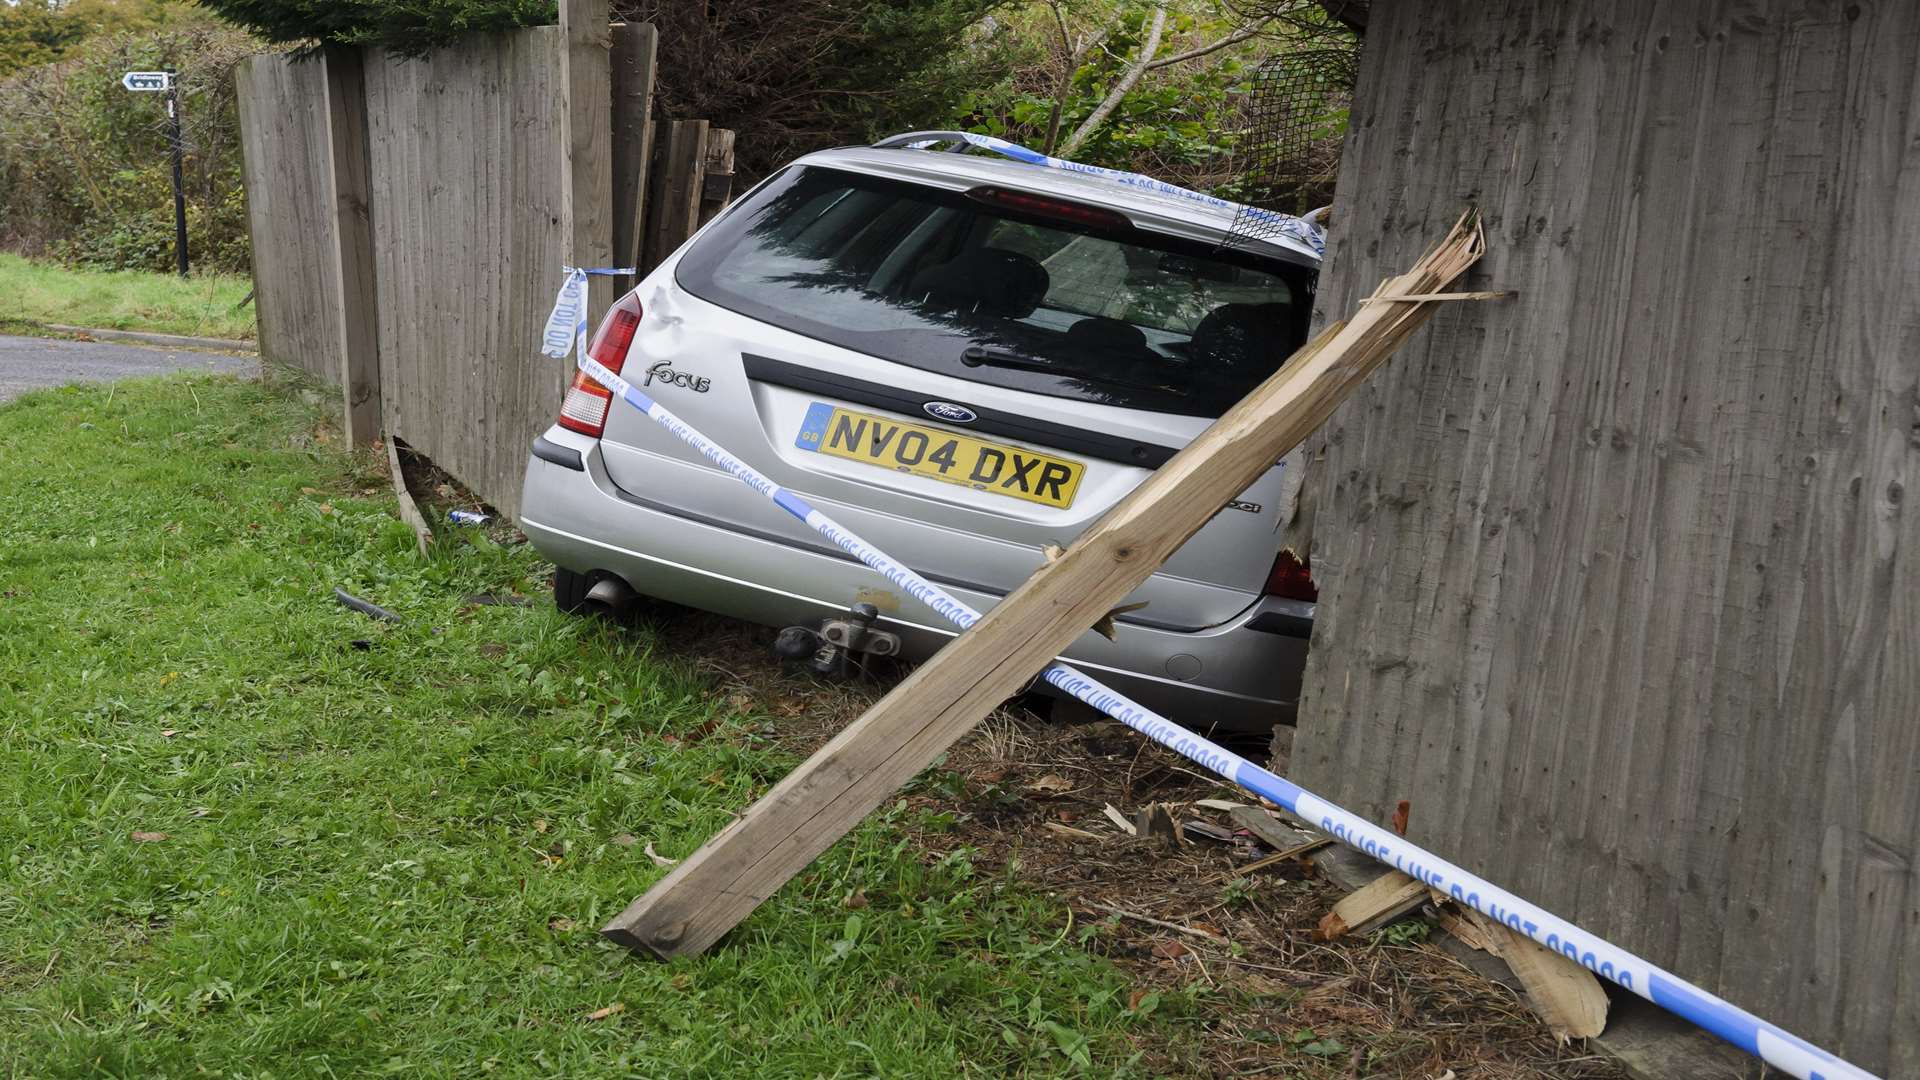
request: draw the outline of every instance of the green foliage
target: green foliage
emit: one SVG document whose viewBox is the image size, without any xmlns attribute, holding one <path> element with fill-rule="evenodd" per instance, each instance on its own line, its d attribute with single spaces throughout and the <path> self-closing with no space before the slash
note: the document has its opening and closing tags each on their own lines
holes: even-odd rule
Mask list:
<svg viewBox="0 0 1920 1080">
<path fill-rule="evenodd" d="M 468 32 L 499 30 L 554 23 L 557 18 L 557 0 L 199 0 L 206 8 L 272 42 L 374 44 L 409 54 L 420 54 Z"/>
<path fill-rule="evenodd" d="M 1373 934 L 1374 940 L 1396 946 L 1410 946 L 1425 942 L 1431 936 L 1432 926 L 1423 919 L 1399 919 Z"/>
<path fill-rule="evenodd" d="M 663 873 L 644 849 L 683 859 L 795 763 L 768 734 L 772 718 L 726 698 L 678 633 L 560 616 L 550 606 L 471 605 L 469 594 L 538 594 L 547 571 L 530 548 L 449 531 L 424 561 L 394 514 L 383 458 L 341 453 L 326 424 L 277 384 L 191 376 L 33 393 L 0 412 L 0 628 L 0 1077 L 973 1076 L 1129 1075 L 1136 1042 L 1189 1076 L 1201 983 L 1129 1006 L 1129 983 L 1053 900 L 973 866 L 964 849 L 933 860 L 902 831 L 914 812 L 903 800 L 873 816 L 748 919 L 725 947 L 667 964 L 636 959 L 594 930 Z M 336 585 L 397 610 L 404 624 L 374 623 L 332 602 Z"/>
<path fill-rule="evenodd" d="M 686 0 L 611 0 L 614 19 L 655 24 L 660 34 L 656 97 L 662 116 L 671 119 L 703 118 L 737 133 L 737 171 L 749 182 L 805 151 L 925 124 L 946 114 L 965 89 L 1001 78 L 1009 69 L 1003 56 L 961 47 L 971 28 L 1010 0 L 728 0 L 724 3 L 693 3 Z M 549 24 L 557 18 L 553 0 L 204 0 L 205 6 L 270 41 L 305 44 L 332 42 L 381 46 L 406 54 L 422 54 L 467 32 Z"/>
<path fill-rule="evenodd" d="M 1155 58 L 1163 62 L 1191 50 L 1208 50 L 1185 60 L 1150 69 L 1071 157 L 1092 164 L 1137 171 L 1229 197 L 1261 197 L 1271 194 L 1245 182 L 1248 166 L 1275 148 L 1248 144 L 1256 71 L 1271 57 L 1296 56 L 1308 72 L 1316 72 L 1336 58 L 1352 59 L 1358 43 L 1349 31 L 1329 24 L 1322 10 L 1301 0 L 1272 0 L 1253 13 L 1232 0 L 1169 0 L 1165 32 Z M 1155 4 L 1144 0 L 1062 0 L 1058 22 L 1050 6 L 1034 2 L 1015 6 L 1003 21 L 1003 36 L 1016 44 L 1005 52 L 1018 58 L 999 79 L 977 82 L 942 123 L 998 136 L 1039 149 L 1045 147 L 1056 106 L 1061 141 L 1087 121 L 1140 55 Z M 1333 162 L 1347 121 L 1346 91 L 1338 86 L 1340 63 L 1322 73 L 1331 91 L 1314 119 L 1309 141 L 1319 155 Z M 1088 48 L 1068 48 L 1070 42 L 1088 42 Z"/>
<path fill-rule="evenodd" d="M 24 0 L 14 5 L 0 4 L 0 79 L 20 69 L 56 61 L 81 42 L 101 35 L 144 31 L 203 17 L 185 0 L 65 0 L 56 4 L 51 0 Z"/>
<path fill-rule="evenodd" d="M 12 322 L 19 329 L 32 329 L 36 324 L 55 323 L 107 329 L 124 329 L 231 339 L 254 338 L 253 308 L 239 306 L 250 290 L 249 278 L 206 272 L 185 281 L 170 273 L 73 269 L 0 252 L 0 296 L 8 300 L 0 313 L 0 333 Z"/>
<path fill-rule="evenodd" d="M 799 154 L 831 145 L 871 141 L 880 135 L 938 124 L 970 88 L 995 82 L 1009 71 L 1019 55 L 1000 50 L 1006 35 L 979 28 L 984 17 L 1007 6 L 1008 0 L 733 0 L 717 5 L 671 0 L 613 0 L 615 17 L 654 24 L 659 30 L 658 109 L 670 118 L 705 118 L 737 133 L 737 169 L 747 181 L 764 175 Z"/>
<path fill-rule="evenodd" d="M 1251 59 L 1266 47 L 1257 42 L 1235 49 L 1225 49 L 1205 60 L 1152 71 L 1126 95 L 1107 120 L 1072 156 L 1079 161 L 1109 167 L 1147 171 L 1169 179 L 1189 179 L 1222 168 L 1233 149 L 1245 94 L 1250 90 Z M 1000 137 L 1039 149 L 1044 143 L 1059 86 L 1051 80 L 1035 77 L 1029 64 L 967 94 L 951 116 L 950 124 Z M 1059 128 L 1062 139 L 1091 115 L 1143 45 L 1150 13 L 1147 5 L 1117 5 L 1105 36 L 1066 80 Z M 1166 30 L 1166 40 L 1210 40 L 1230 32 L 1232 23 L 1215 13 L 1170 10 Z M 1046 38 L 1043 24 L 1020 25 L 1020 35 L 1035 52 L 1044 52 Z M 1166 56 L 1176 50 L 1164 42 L 1159 55 Z"/>
<path fill-rule="evenodd" d="M 124 91 L 118 80 L 127 69 L 180 69 L 190 252 L 194 267 L 233 273 L 247 270 L 248 254 L 233 72 L 238 61 L 262 47 L 256 39 L 203 17 L 177 20 L 160 29 L 87 38 L 58 63 L 29 69 L 0 84 L 0 248 L 102 268 L 165 269 L 173 264 L 173 227 L 169 148 L 163 94 Z"/>
<path fill-rule="evenodd" d="M 1329 1036 L 1321 1036 L 1310 1028 L 1300 1028 L 1287 1037 L 1287 1042 L 1303 1053 L 1317 1057 L 1325 1058 L 1345 1053 L 1348 1049 L 1339 1039 Z"/>
</svg>

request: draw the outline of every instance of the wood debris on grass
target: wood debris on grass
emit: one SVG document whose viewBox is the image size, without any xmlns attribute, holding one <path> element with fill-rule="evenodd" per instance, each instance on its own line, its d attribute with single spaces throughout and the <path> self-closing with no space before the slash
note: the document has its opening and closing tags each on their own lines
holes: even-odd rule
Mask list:
<svg viewBox="0 0 1920 1080">
<path fill-rule="evenodd" d="M 930 864 L 964 849 L 978 875 L 1001 875 L 1081 913 L 1098 916 L 1085 946 L 1119 966 L 1134 983 L 1130 1001 L 1157 1000 L 1198 987 L 1207 1075 L 1282 1076 L 1301 1079 L 1438 1080 L 1449 1072 L 1497 1080 L 1620 1080 L 1618 1066 L 1560 1042 L 1513 992 L 1482 977 L 1433 944 L 1393 945 L 1361 933 L 1322 943 L 1313 936 L 1319 920 L 1344 893 L 1321 878 L 1312 863 L 1329 841 L 1277 819 L 1250 794 L 1197 774 L 1184 760 L 1106 719 L 1060 725 L 1010 708 L 955 745 L 935 771 L 951 779 L 904 792 L 907 805 L 947 823 L 924 831 L 902 817 Z M 819 682 L 767 660 L 765 634 L 718 617 L 685 614 L 672 647 L 726 678 L 716 696 L 741 692 L 787 705 L 762 730 L 797 755 L 809 754 L 862 712 L 883 686 Z M 1213 824 L 1245 829 L 1260 841 L 1259 851 L 1236 844 L 1145 845 L 1127 835 L 1131 814 L 1156 801 L 1210 815 Z M 1150 1075 L 1191 1072 L 1159 1058 L 1156 1038 L 1142 1036 L 1140 1069 Z M 1064 793 L 1028 790 L 1033 781 L 1050 774 L 1074 779 Z M 1341 1044 L 1349 1050 L 1325 1057 L 1300 1049 L 1310 1041 Z M 1063 832 L 1056 814 L 1063 808 L 1081 813 Z M 1353 1068 L 1350 1050 L 1363 1051 L 1364 1068 Z"/>
<path fill-rule="evenodd" d="M 1326 941 L 1348 934 L 1365 934 L 1413 911 L 1427 901 L 1428 889 L 1424 884 L 1397 870 L 1389 870 L 1338 901 L 1318 925 L 1316 932 Z"/>
</svg>

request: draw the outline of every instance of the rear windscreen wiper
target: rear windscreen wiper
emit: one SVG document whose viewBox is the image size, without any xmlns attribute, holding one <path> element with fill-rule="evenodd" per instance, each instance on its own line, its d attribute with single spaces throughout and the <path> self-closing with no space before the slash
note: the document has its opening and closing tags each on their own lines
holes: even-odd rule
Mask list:
<svg viewBox="0 0 1920 1080">
<path fill-rule="evenodd" d="M 1056 365 L 1031 358 L 1015 351 L 991 346 L 971 345 L 962 352 L 962 363 L 970 367 L 986 365 L 1031 370 L 1054 372 L 1059 371 Z"/>
<path fill-rule="evenodd" d="M 1042 360 L 1038 360 L 1012 350 L 990 346 L 970 345 L 962 352 L 962 363 L 970 368 L 984 365 L 1042 372 L 1068 379 L 1165 393 L 1176 396 L 1185 396 L 1185 391 L 1169 385 L 1142 383 L 1079 369 L 1064 369 L 1059 365 Z"/>
</svg>

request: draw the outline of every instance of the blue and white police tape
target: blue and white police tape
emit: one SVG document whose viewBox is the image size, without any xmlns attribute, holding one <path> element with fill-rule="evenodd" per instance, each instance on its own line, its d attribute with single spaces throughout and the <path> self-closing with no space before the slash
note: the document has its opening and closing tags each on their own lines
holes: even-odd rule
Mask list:
<svg viewBox="0 0 1920 1080">
<path fill-rule="evenodd" d="M 1873 1075 L 1652 964 L 1318 796 L 1151 711 L 1071 667 L 1055 662 L 1042 675 L 1045 681 L 1232 782 L 1284 808 L 1336 838 L 1581 965 L 1802 1080 L 1877 1080 Z M 981 614 L 873 546 L 743 462 L 581 349 L 577 363 L 583 372 L 755 490 L 963 630 L 977 622 Z"/>
<path fill-rule="evenodd" d="M 631 276 L 637 274 L 637 268 L 586 268 L 564 267 L 565 279 L 557 294 L 555 303 L 543 330 L 541 354 L 556 359 L 565 359 L 577 341 L 581 353 L 585 352 L 588 320 L 586 280 L 589 275 L 612 276 Z"/>
<path fill-rule="evenodd" d="M 970 132 L 952 132 L 970 144 L 1028 164 L 1099 177 L 1166 196 L 1230 211 L 1243 215 L 1307 246 L 1318 255 L 1325 254 L 1326 236 L 1323 228 L 1303 218 L 1249 206 L 1164 182 L 1142 174 L 1090 165 L 1050 156 L 1002 139 Z"/>
</svg>

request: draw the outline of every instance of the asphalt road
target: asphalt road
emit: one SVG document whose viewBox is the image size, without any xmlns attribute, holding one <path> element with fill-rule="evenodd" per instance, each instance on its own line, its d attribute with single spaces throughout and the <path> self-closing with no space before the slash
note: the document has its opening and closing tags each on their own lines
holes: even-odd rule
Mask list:
<svg viewBox="0 0 1920 1080">
<path fill-rule="evenodd" d="M 32 390 L 78 382 L 104 382 L 189 369 L 257 376 L 260 362 L 254 357 L 99 342 L 7 336 L 0 335 L 0 404 Z"/>
</svg>

